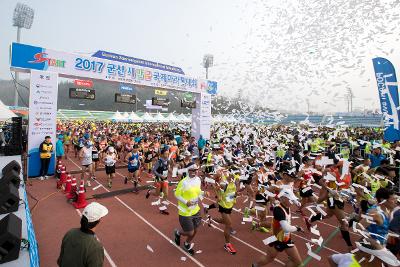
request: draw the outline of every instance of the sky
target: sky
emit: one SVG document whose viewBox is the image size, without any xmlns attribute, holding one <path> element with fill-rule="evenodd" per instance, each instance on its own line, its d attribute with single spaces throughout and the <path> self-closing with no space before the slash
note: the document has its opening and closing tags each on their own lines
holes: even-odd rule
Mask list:
<svg viewBox="0 0 400 267">
<path fill-rule="evenodd" d="M 26 4 L 35 9 L 35 18 L 31 30 L 23 29 L 21 42 L 58 50 L 77 53 L 92 53 L 98 50 L 104 50 L 181 67 L 188 76 L 205 78 L 205 71 L 201 64 L 204 54 L 213 54 L 215 64 L 209 71 L 209 78 L 218 82 L 219 94 L 227 96 L 238 96 L 245 101 L 284 111 L 306 112 L 308 108 L 315 112 L 347 112 L 346 95 L 350 89 L 354 95 L 353 104 L 354 109 L 379 109 L 379 101 L 371 58 L 378 56 L 386 57 L 398 66 L 400 62 L 399 38 L 400 34 L 398 10 L 400 0 L 367 1 L 363 0 L 282 0 L 278 1 L 248 0 L 151 0 L 142 1 L 114 0 L 57 1 L 51 0 L 0 0 L 0 79 L 10 79 L 9 62 L 9 45 L 16 40 L 16 28 L 12 26 L 12 14 L 17 1 Z"/>
</svg>

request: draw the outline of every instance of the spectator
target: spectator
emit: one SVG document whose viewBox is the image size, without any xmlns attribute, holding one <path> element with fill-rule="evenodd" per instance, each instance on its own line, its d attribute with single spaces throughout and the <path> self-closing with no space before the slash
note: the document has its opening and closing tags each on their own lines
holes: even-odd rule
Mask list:
<svg viewBox="0 0 400 267">
<path fill-rule="evenodd" d="M 64 136 L 60 134 L 58 137 L 58 139 L 56 143 L 56 154 L 57 160 L 61 160 L 65 153 L 64 154 L 64 149 L 63 138 Z"/>
<path fill-rule="evenodd" d="M 40 180 L 47 179 L 48 177 L 47 175 L 51 157 L 51 155 L 54 149 L 53 150 L 53 145 L 51 142 L 51 138 L 50 136 L 46 136 L 44 141 L 40 144 L 39 148 L 41 165 L 40 174 Z"/>
<path fill-rule="evenodd" d="M 92 202 L 83 211 L 80 223 L 82 227 L 72 229 L 67 232 L 63 238 L 59 257 L 57 261 L 58 266 L 63 267 L 75 266 L 78 267 L 102 267 L 104 260 L 104 249 L 101 243 L 97 239 L 95 235 L 95 230 L 100 222 L 100 219 L 108 214 L 108 209 L 102 205 L 96 202 Z"/>
</svg>

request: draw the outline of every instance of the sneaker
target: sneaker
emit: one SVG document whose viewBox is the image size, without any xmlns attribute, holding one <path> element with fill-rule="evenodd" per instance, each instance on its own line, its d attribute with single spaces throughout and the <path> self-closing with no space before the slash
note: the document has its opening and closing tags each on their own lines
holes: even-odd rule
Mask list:
<svg viewBox="0 0 400 267">
<path fill-rule="evenodd" d="M 112 182 L 110 180 L 108 183 L 108 187 L 111 188 L 112 188 Z"/>
<path fill-rule="evenodd" d="M 259 232 L 268 233 L 269 231 L 269 229 L 265 227 L 260 226 L 262 227 L 259 227 L 258 230 Z"/>
<path fill-rule="evenodd" d="M 180 237 L 181 237 L 179 232 L 176 228 L 174 231 L 174 240 L 176 245 L 179 246 L 180 246 Z"/>
<path fill-rule="evenodd" d="M 46 175 L 45 177 L 44 175 L 44 179 L 46 179 L 46 180 L 50 178 Z"/>
<path fill-rule="evenodd" d="M 91 184 L 89 180 L 87 180 L 87 186 L 90 187 L 91 187 Z"/>
<path fill-rule="evenodd" d="M 224 245 L 224 249 L 229 252 L 229 253 L 233 255 L 236 254 L 237 251 L 236 250 L 231 243 L 228 243 Z"/>
<path fill-rule="evenodd" d="M 134 187 L 136 188 L 138 184 L 138 182 L 137 181 L 133 181 Z"/>
<path fill-rule="evenodd" d="M 97 179 L 95 178 L 97 177 L 93 176 L 90 178 L 94 181 Z"/>
<path fill-rule="evenodd" d="M 258 223 L 254 221 L 252 223 L 251 230 L 253 231 L 258 229 Z"/>
<path fill-rule="evenodd" d="M 169 212 L 165 210 L 160 210 L 160 213 L 164 215 L 169 215 Z"/>
<path fill-rule="evenodd" d="M 250 214 L 250 210 L 247 206 L 244 211 L 244 216 L 245 218 L 249 218 Z"/>
<path fill-rule="evenodd" d="M 231 228 L 230 234 L 232 235 L 234 235 L 238 232 L 236 230 L 232 229 Z"/>
<path fill-rule="evenodd" d="M 192 243 L 190 244 L 185 242 L 183 247 L 185 251 L 189 253 L 189 254 L 193 256 L 195 252 L 193 249 L 194 245 L 194 243 Z"/>
<path fill-rule="evenodd" d="M 127 184 L 128 180 L 128 178 L 126 176 L 124 179 L 124 184 Z"/>
<path fill-rule="evenodd" d="M 41 176 L 40 175 L 39 180 L 43 181 L 45 179 L 43 178 L 45 177 Z"/>
<path fill-rule="evenodd" d="M 150 194 L 150 190 L 147 190 L 146 196 L 145 196 L 147 200 L 149 198 Z"/>
<path fill-rule="evenodd" d="M 207 215 L 207 223 L 210 228 L 212 225 L 212 219 L 210 215 Z"/>
</svg>

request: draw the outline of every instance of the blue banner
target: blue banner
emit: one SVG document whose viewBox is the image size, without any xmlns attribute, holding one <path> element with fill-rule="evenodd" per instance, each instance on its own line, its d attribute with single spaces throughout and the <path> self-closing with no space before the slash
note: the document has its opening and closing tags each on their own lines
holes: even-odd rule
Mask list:
<svg viewBox="0 0 400 267">
<path fill-rule="evenodd" d="M 27 230 L 29 245 L 29 247 L 30 267 L 39 267 L 40 265 L 39 255 L 38 248 L 38 244 L 35 235 L 35 233 L 31 217 L 30 209 L 28 203 L 28 201 L 26 193 L 26 188 L 23 189 L 24 195 L 26 218 Z"/>
<path fill-rule="evenodd" d="M 134 86 L 132 85 L 120 84 L 120 92 L 123 94 L 134 94 L 135 90 Z"/>
<path fill-rule="evenodd" d="M 98 51 L 91 56 L 94 57 L 116 61 L 140 66 L 145 67 L 161 70 L 184 75 L 185 74 L 181 68 L 150 61 L 145 60 L 132 57 L 118 54 L 101 50 Z"/>
<path fill-rule="evenodd" d="M 391 62 L 387 59 L 378 57 L 373 59 L 373 62 L 377 84 L 381 107 L 381 111 L 383 115 L 385 129 L 384 134 L 384 140 L 391 142 L 395 141 L 400 140 L 400 123 L 399 121 L 400 113 L 398 109 L 399 107 L 399 100 L 398 87 L 395 69 Z"/>
</svg>

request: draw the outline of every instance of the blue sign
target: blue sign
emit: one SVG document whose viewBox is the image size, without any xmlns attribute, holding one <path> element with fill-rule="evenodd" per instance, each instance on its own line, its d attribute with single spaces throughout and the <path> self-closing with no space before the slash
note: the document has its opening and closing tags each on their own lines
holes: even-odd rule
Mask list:
<svg viewBox="0 0 400 267">
<path fill-rule="evenodd" d="M 383 115 L 385 129 L 384 134 L 384 140 L 391 142 L 395 141 L 400 140 L 400 120 L 399 122 L 400 113 L 398 109 L 399 107 L 399 98 L 397 80 L 394 66 L 392 64 L 390 61 L 384 58 L 374 58 L 373 62 L 377 84 L 381 107 L 381 111 Z"/>
<path fill-rule="evenodd" d="M 98 51 L 91 56 L 94 57 L 105 59 L 127 63 L 140 66 L 166 71 L 174 73 L 183 74 L 184 76 L 184 73 L 182 69 L 178 67 L 163 64 L 155 62 L 145 60 L 132 57 L 118 54 L 101 50 Z"/>
<path fill-rule="evenodd" d="M 133 94 L 135 91 L 135 89 L 133 85 L 130 85 L 120 84 L 120 92 L 123 94 Z"/>
<path fill-rule="evenodd" d="M 207 81 L 207 93 L 211 94 L 212 95 L 216 95 L 217 93 L 217 82 L 213 81 Z"/>
<path fill-rule="evenodd" d="M 31 217 L 30 209 L 29 208 L 28 201 L 26 193 L 26 189 L 24 188 L 23 193 L 24 191 L 24 196 L 26 217 L 27 231 L 29 244 L 29 248 L 30 266 L 33 267 L 39 267 L 40 265 L 39 255 L 38 248 L 38 244 L 35 235 L 35 233 Z"/>
</svg>

